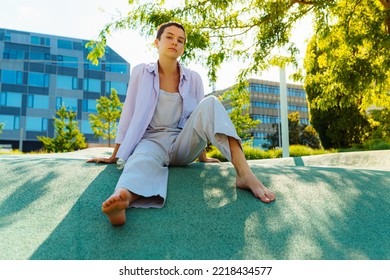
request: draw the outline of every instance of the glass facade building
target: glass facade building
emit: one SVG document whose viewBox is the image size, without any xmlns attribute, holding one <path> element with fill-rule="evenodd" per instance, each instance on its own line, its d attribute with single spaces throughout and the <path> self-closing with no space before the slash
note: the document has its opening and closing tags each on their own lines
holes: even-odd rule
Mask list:
<svg viewBox="0 0 390 280">
<path fill-rule="evenodd" d="M 256 120 L 260 120 L 260 124 L 249 132 L 253 137 L 253 146 L 257 147 L 261 147 L 263 143 L 268 143 L 265 136 L 276 132 L 275 124 L 280 124 L 280 85 L 276 82 L 254 79 L 248 79 L 249 85 L 250 98 L 249 113 L 252 119 Z M 302 124 L 309 124 L 309 118 L 308 105 L 305 91 L 301 85 L 287 84 L 287 90 L 288 112 L 289 113 L 298 111 L 300 115 L 300 120 Z M 222 102 L 228 112 L 232 109 L 229 100 Z M 216 96 L 220 96 L 225 92 L 231 88 L 211 93 Z"/>
<path fill-rule="evenodd" d="M 109 96 L 113 87 L 117 90 L 119 98 L 124 102 L 130 71 L 130 64 L 113 50 L 106 46 L 106 53 L 97 66 L 86 59 L 89 50 L 85 48 L 87 40 L 49 35 L 5 29 L 0 29 L 0 123 L 4 123 L 3 132 L 0 136 L 0 144 L 11 144 L 12 148 L 27 151 L 42 149 L 42 143 L 35 136 L 43 136 L 54 137 L 53 119 L 57 109 L 63 105 L 77 113 L 78 124 L 88 143 L 98 143 L 103 140 L 94 137 L 88 118 L 90 113 L 96 113 L 96 100 L 103 96 Z"/>
</svg>

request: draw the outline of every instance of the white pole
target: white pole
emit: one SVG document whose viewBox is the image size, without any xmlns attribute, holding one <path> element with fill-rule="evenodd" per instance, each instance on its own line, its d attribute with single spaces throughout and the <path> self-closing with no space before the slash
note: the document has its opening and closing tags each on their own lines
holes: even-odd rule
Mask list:
<svg viewBox="0 0 390 280">
<path fill-rule="evenodd" d="M 285 68 L 280 67 L 280 108 L 281 112 L 282 142 L 282 153 L 283 157 L 288 157 L 290 156 L 289 149 L 289 139 L 288 118 L 288 113 L 287 94 L 286 75 Z"/>
<path fill-rule="evenodd" d="M 20 128 L 19 139 L 19 151 L 22 152 L 23 148 L 23 143 L 24 129 L 22 128 Z"/>
</svg>

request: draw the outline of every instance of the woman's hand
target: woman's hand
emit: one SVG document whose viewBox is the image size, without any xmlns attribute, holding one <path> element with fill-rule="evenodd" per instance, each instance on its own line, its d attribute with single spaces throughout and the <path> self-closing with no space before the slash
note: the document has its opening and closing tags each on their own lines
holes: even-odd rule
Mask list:
<svg viewBox="0 0 390 280">
<path fill-rule="evenodd" d="M 199 156 L 198 158 L 199 162 L 210 163 L 220 163 L 220 161 L 219 160 L 214 158 L 210 158 L 206 156 L 206 152 L 204 150 Z"/>
<path fill-rule="evenodd" d="M 215 158 L 210 158 L 206 157 L 201 159 L 199 157 L 199 161 L 201 162 L 208 163 L 220 163 L 220 160 L 219 160 Z"/>
<path fill-rule="evenodd" d="M 86 161 L 88 163 L 101 163 L 112 164 L 117 162 L 118 160 L 118 158 L 112 157 L 108 158 L 93 158 Z"/>
</svg>

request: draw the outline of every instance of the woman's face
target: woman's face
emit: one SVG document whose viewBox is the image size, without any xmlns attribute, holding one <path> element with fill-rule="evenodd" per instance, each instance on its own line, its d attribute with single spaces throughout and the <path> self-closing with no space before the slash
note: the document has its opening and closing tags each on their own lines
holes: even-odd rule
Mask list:
<svg viewBox="0 0 390 280">
<path fill-rule="evenodd" d="M 184 52 L 185 38 L 185 34 L 182 29 L 172 25 L 173 26 L 166 27 L 163 32 L 160 39 L 156 39 L 154 43 L 158 50 L 160 55 L 166 55 L 173 58 L 177 58 L 181 56 Z"/>
</svg>

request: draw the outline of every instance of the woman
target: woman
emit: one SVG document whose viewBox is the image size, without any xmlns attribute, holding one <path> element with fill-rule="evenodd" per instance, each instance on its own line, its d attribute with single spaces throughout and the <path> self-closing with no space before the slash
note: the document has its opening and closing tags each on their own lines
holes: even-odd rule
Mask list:
<svg viewBox="0 0 390 280">
<path fill-rule="evenodd" d="M 115 163 L 120 159 L 126 162 L 113 194 L 102 204 L 102 212 L 106 214 L 112 225 L 116 226 L 123 225 L 126 221 L 126 209 L 130 207 L 146 208 L 151 207 L 160 208 L 164 205 L 167 192 L 168 166 L 182 166 L 191 163 L 198 157 L 200 162 L 218 162 L 218 160 L 207 157 L 204 150 L 208 140 L 219 149 L 226 158 L 231 161 L 237 173 L 236 182 L 237 187 L 251 190 L 255 196 L 265 203 L 269 203 L 275 199 L 275 195 L 260 182 L 251 171 L 242 151 L 240 140 L 230 119 L 220 102 L 214 96 L 204 98 L 204 90 L 201 78 L 198 73 L 184 67 L 178 63 L 178 59 L 183 53 L 186 40 L 186 33 L 184 28 L 181 24 L 174 22 L 169 22 L 159 26 L 154 44 L 158 50 L 159 56 L 157 63 L 139 65 L 134 67 L 130 79 L 127 94 L 119 124 L 115 148 L 110 158 L 96 158 L 86 161 L 100 163 Z"/>
</svg>

